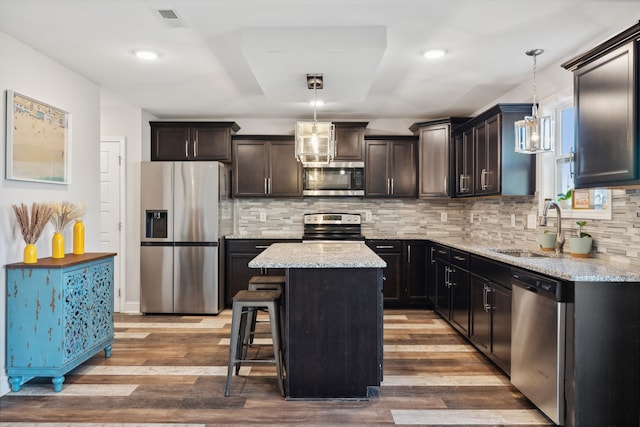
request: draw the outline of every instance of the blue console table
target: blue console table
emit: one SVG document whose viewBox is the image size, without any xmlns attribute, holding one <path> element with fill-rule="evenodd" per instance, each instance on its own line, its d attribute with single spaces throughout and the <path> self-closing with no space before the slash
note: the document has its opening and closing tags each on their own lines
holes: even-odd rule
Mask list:
<svg viewBox="0 0 640 427">
<path fill-rule="evenodd" d="M 90 358 L 104 348 L 105 356 L 109 358 L 114 340 L 113 311 L 114 292 L 113 279 L 113 258 L 116 253 L 87 253 L 82 255 L 66 254 L 63 259 L 44 258 L 33 264 L 18 263 L 6 265 L 7 283 L 6 303 L 7 311 L 6 323 L 7 333 L 7 372 L 12 391 L 19 391 L 22 384 L 35 377 L 51 377 L 55 392 L 61 392 L 65 374 Z"/>
</svg>

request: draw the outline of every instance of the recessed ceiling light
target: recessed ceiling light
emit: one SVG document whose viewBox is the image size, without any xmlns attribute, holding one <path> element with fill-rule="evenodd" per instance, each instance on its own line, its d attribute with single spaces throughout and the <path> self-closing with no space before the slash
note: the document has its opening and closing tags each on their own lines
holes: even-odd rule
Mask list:
<svg viewBox="0 0 640 427">
<path fill-rule="evenodd" d="M 136 57 L 143 60 L 147 60 L 151 61 L 152 60 L 156 60 L 159 56 L 157 52 L 152 51 L 148 50 L 135 50 L 134 53 Z"/>
<path fill-rule="evenodd" d="M 437 59 L 443 57 L 446 53 L 447 52 L 443 49 L 428 49 L 430 50 L 426 50 L 423 54 L 424 57 L 428 59 Z"/>
</svg>

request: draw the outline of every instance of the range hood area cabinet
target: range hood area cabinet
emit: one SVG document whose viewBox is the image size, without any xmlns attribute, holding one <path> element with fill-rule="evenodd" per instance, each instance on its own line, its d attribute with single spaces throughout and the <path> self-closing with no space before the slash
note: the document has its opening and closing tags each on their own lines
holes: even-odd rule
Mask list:
<svg viewBox="0 0 640 427">
<path fill-rule="evenodd" d="M 416 136 L 366 136 L 365 141 L 365 197 L 372 198 L 416 198 L 416 149 L 415 145 L 417 140 Z"/>
<path fill-rule="evenodd" d="M 267 135 L 243 135 L 232 139 L 233 154 L 232 181 L 233 197 L 303 197 L 303 187 L 302 164 L 295 159 L 295 148 L 293 136 Z"/>
<path fill-rule="evenodd" d="M 574 86 L 575 124 L 575 188 L 583 188 L 628 185 L 640 185 L 640 22 L 588 51 L 562 64 L 562 67 L 573 72 Z"/>
<path fill-rule="evenodd" d="M 198 122 L 164 121 L 151 121 L 151 153 L 150 160 L 155 161 L 212 161 L 231 162 L 231 137 L 241 128 L 234 122 Z"/>
<path fill-rule="evenodd" d="M 365 129 L 369 122 L 334 122 L 335 129 L 336 149 L 335 161 L 364 162 L 364 141 Z"/>
<path fill-rule="evenodd" d="M 418 198 L 445 197 L 452 197 L 455 179 L 453 174 L 454 166 L 453 132 L 459 127 L 470 119 L 469 117 L 448 117 L 413 124 L 410 129 L 413 133 L 418 135 L 417 151 L 418 161 L 418 185 L 417 192 Z"/>
<path fill-rule="evenodd" d="M 454 165 L 456 187 L 454 193 L 455 197 L 498 195 L 532 195 L 535 191 L 535 155 L 516 153 L 514 149 L 515 140 L 514 123 L 531 114 L 531 104 L 497 104 L 461 126 L 454 134 Z"/>
</svg>

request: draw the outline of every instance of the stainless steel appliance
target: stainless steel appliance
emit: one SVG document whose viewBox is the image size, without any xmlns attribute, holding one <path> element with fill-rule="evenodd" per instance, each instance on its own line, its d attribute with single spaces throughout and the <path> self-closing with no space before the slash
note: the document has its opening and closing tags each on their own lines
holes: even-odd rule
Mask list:
<svg viewBox="0 0 640 427">
<path fill-rule="evenodd" d="M 315 213 L 313 214 L 305 214 L 303 220 L 304 225 L 303 242 L 333 241 L 350 242 L 363 242 L 365 239 L 361 232 L 361 216 L 358 214 L 334 213 Z"/>
<path fill-rule="evenodd" d="M 232 205 L 229 199 L 229 169 L 219 162 L 142 162 L 141 167 L 141 246 L 140 250 L 141 268 L 141 312 L 149 313 L 217 314 L 222 307 L 223 301 L 219 266 L 223 266 L 220 239 L 232 230 Z"/>
<path fill-rule="evenodd" d="M 511 382 L 518 389 L 556 424 L 563 425 L 565 421 L 565 365 L 566 283 L 517 269 L 511 269 L 512 297 Z"/>
<path fill-rule="evenodd" d="M 321 166 L 305 166 L 303 169 L 303 196 L 364 196 L 364 162 L 332 162 Z"/>
</svg>

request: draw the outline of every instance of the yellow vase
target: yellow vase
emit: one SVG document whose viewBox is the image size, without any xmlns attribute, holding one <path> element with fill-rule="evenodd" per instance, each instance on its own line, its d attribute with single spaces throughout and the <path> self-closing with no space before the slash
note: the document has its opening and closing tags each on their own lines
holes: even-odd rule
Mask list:
<svg viewBox="0 0 640 427">
<path fill-rule="evenodd" d="M 73 230 L 73 253 L 79 255 L 84 254 L 84 243 L 85 231 L 83 222 L 80 220 L 76 220 Z"/>
<path fill-rule="evenodd" d="M 35 245 L 36 244 L 27 244 L 24 249 L 23 256 L 23 262 L 26 264 L 32 264 L 37 263 L 37 256 L 38 258 L 37 249 Z"/>
<path fill-rule="evenodd" d="M 65 254 L 64 245 L 64 238 L 61 232 L 54 232 L 52 240 L 52 258 L 64 258 Z"/>
</svg>

